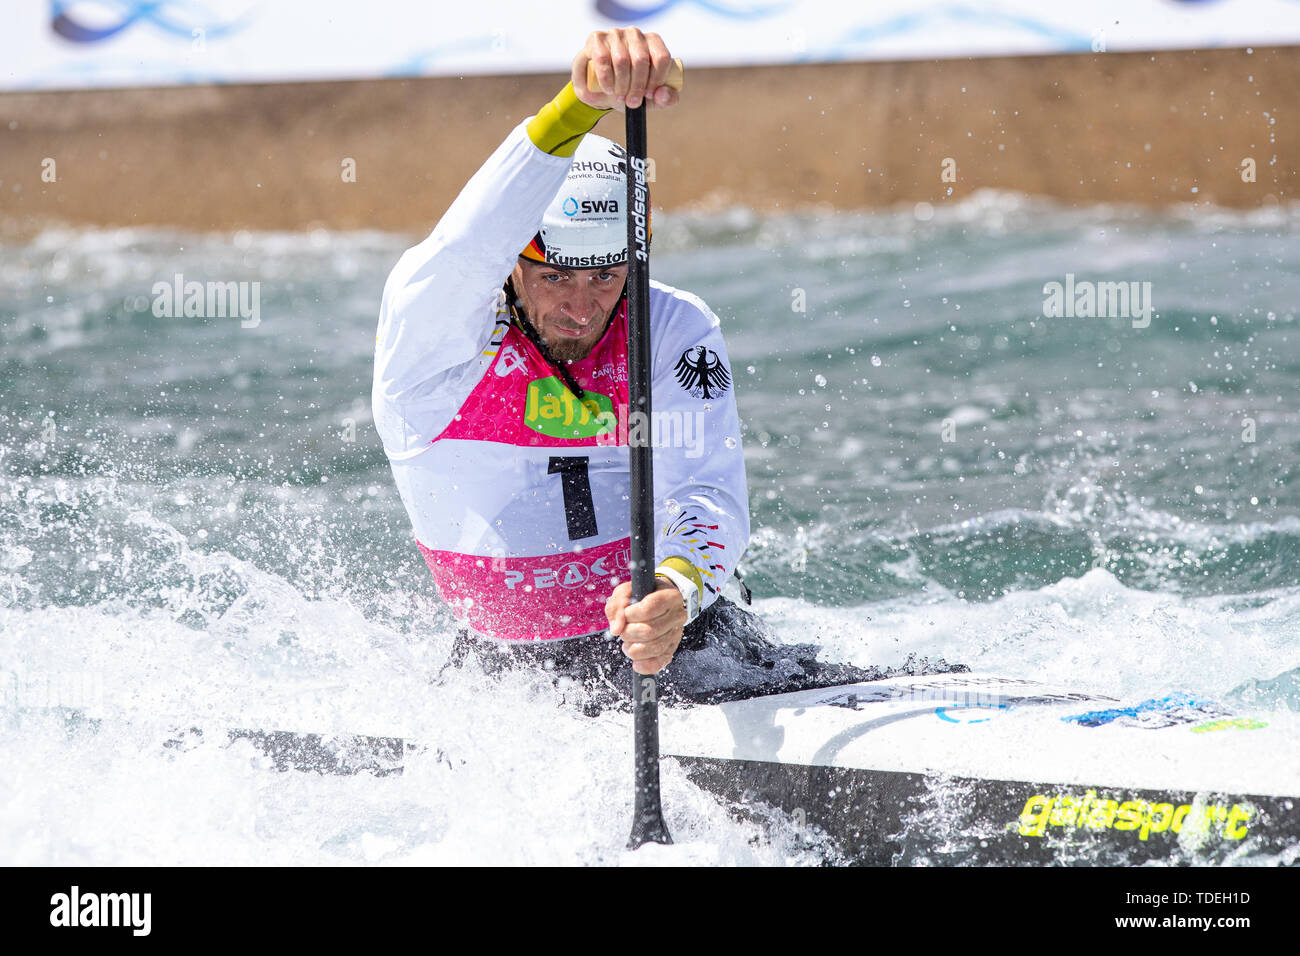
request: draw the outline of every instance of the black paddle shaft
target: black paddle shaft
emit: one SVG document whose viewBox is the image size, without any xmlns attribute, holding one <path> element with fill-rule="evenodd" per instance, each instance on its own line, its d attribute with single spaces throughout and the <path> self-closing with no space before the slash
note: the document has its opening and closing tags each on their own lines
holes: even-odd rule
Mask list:
<svg viewBox="0 0 1300 956">
<path fill-rule="evenodd" d="M 654 511 L 651 433 L 651 349 L 649 325 L 649 245 L 650 211 L 646 164 L 645 104 L 626 110 L 628 271 L 627 280 L 630 491 L 632 602 L 639 601 L 655 590 Z M 629 847 L 634 849 L 648 842 L 672 843 L 662 817 L 660 792 L 657 687 L 654 677 L 633 672 L 634 747 L 635 753 L 635 809 Z"/>
</svg>

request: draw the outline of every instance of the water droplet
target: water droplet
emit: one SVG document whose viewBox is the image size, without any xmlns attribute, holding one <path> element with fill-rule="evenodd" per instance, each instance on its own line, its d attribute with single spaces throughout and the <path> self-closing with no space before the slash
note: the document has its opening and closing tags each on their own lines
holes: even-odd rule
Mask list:
<svg viewBox="0 0 1300 956">
<path fill-rule="evenodd" d="M 677 515 L 682 511 L 680 503 L 675 499 L 669 498 L 665 503 L 667 511 L 671 515 Z"/>
<path fill-rule="evenodd" d="M 876 367 L 880 367 L 882 364 L 882 359 L 877 355 L 873 355 L 871 358 L 871 364 Z"/>
<path fill-rule="evenodd" d="M 824 387 L 828 384 L 826 379 L 823 375 L 819 374 L 815 376 L 814 381 L 818 387 Z"/>
<path fill-rule="evenodd" d="M 725 446 L 729 449 L 733 449 L 737 447 L 737 442 L 735 438 L 731 437 L 727 437 L 724 441 Z"/>
</svg>

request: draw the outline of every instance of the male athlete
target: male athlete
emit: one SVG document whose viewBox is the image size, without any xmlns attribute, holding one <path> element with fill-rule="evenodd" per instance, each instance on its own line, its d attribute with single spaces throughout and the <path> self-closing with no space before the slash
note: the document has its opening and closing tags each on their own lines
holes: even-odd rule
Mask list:
<svg viewBox="0 0 1300 956">
<path fill-rule="evenodd" d="M 676 105 L 679 94 L 665 84 L 672 58 L 659 36 L 628 28 L 593 33 L 573 61 L 572 82 L 536 115 L 520 123 L 471 179 L 428 238 L 404 254 L 386 282 L 378 329 L 373 400 L 375 420 L 422 553 L 440 593 L 467 628 L 457 643 L 456 659 L 472 648 L 491 668 L 527 661 L 610 686 L 628 686 L 627 661 L 641 674 L 658 674 L 681 652 L 679 662 L 659 680 L 664 696 L 714 700 L 881 676 L 815 660 L 815 647 L 769 645 L 756 618 L 719 595 L 747 546 L 750 531 L 744 461 L 732 375 L 717 316 L 696 296 L 652 280 L 650 291 L 657 591 L 630 604 L 628 429 L 641 425 L 628 412 L 626 296 L 626 154 L 621 147 L 590 132 L 605 113 L 639 105 L 662 109 Z M 590 90 L 585 82 L 589 60 L 606 91 Z"/>
</svg>

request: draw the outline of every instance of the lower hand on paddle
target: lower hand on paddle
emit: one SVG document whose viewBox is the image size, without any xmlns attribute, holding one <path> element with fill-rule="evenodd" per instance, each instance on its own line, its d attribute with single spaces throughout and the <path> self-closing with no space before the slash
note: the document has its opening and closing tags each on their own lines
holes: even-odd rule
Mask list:
<svg viewBox="0 0 1300 956">
<path fill-rule="evenodd" d="M 666 578 L 656 577 L 656 590 L 635 604 L 630 603 L 632 586 L 630 581 L 618 585 L 606 603 L 605 610 L 612 634 L 623 638 L 623 652 L 633 661 L 633 669 L 640 674 L 654 674 L 668 665 L 682 639 L 687 614 L 682 596 L 674 584 Z"/>
<path fill-rule="evenodd" d="M 678 102 L 680 93 L 666 84 L 673 62 L 665 44 L 657 33 L 644 33 L 635 27 L 592 32 L 582 50 L 575 56 L 572 66 L 572 83 L 578 99 L 592 107 L 623 112 L 626 107 L 636 108 L 644 100 L 648 108 L 669 108 Z M 589 89 L 587 82 L 589 61 L 593 67 L 602 89 Z"/>
</svg>

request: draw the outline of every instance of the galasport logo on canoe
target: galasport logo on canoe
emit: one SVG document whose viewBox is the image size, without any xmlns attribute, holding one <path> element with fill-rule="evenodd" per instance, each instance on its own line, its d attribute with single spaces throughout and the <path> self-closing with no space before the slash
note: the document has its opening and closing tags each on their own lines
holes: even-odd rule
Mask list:
<svg viewBox="0 0 1300 956">
<path fill-rule="evenodd" d="M 1139 841 L 1147 841 L 1151 833 L 1197 833 L 1207 836 L 1220 836 L 1229 840 L 1242 840 L 1247 834 L 1256 810 L 1250 805 L 1194 802 L 1189 804 L 1176 800 L 1153 803 L 1143 799 L 1120 801 L 1098 797 L 1097 790 L 1088 790 L 1081 798 L 1066 792 L 1032 794 L 1019 815 L 1017 832 L 1022 836 L 1043 837 L 1051 826 L 1069 830 L 1116 831 L 1134 833 Z"/>
<path fill-rule="evenodd" d="M 566 439 L 593 438 L 613 431 L 616 421 L 611 399 L 606 395 L 588 390 L 580 401 L 557 376 L 529 381 L 523 421 L 531 429 L 548 437 Z"/>
<path fill-rule="evenodd" d="M 589 565 L 579 561 L 572 561 L 555 568 L 536 568 L 531 570 L 531 580 L 525 583 L 525 571 L 505 571 L 505 586 L 512 590 L 521 585 L 542 589 L 558 586 L 568 589 L 577 588 L 587 583 L 590 578 L 607 577 L 618 572 L 627 570 L 630 564 L 630 550 L 621 550 L 612 555 L 606 555 L 598 558 Z"/>
</svg>

